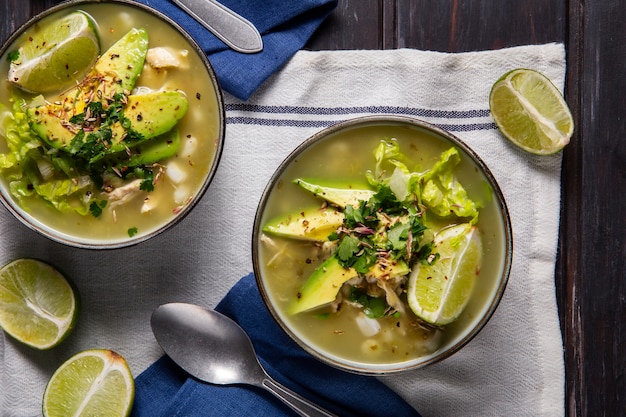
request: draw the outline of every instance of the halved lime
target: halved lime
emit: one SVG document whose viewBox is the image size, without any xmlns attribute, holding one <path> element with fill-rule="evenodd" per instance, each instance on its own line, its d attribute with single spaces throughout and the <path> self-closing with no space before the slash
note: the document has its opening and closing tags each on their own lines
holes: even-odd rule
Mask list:
<svg viewBox="0 0 626 417">
<path fill-rule="evenodd" d="M 435 235 L 433 253 L 439 254 L 439 258 L 426 265 L 417 264 L 412 271 L 409 280 L 407 292 L 407 297 L 410 308 L 418 317 L 429 323 L 440 326 L 448 324 L 457 319 L 465 308 L 472 294 L 476 278 L 480 271 L 482 256 L 482 244 L 478 228 L 466 223 L 446 228 Z"/>
<path fill-rule="evenodd" d="M 508 72 L 496 81 L 491 90 L 489 100 L 490 110 L 496 124 L 504 136 L 517 146 L 531 153 L 543 155 L 556 153 L 569 143 L 574 130 L 574 123 L 570 110 L 561 93 L 546 76 L 536 71 L 528 69 L 517 69 Z"/>
<path fill-rule="evenodd" d="M 78 11 L 42 26 L 34 26 L 29 30 L 28 35 L 17 51 L 17 58 L 11 62 L 8 74 L 8 80 L 23 89 L 35 93 L 45 93 L 63 90 L 72 86 L 81 81 L 94 64 L 100 53 L 100 45 L 95 22 L 85 13 Z"/>
<path fill-rule="evenodd" d="M 89 416 L 110 417 L 124 417 L 130 414 L 134 398 L 134 381 L 126 360 L 116 352 L 104 349 L 94 349 L 81 352 L 70 358 L 57 369 L 49 381 L 44 392 L 42 409 L 45 417 Z"/>
<path fill-rule="evenodd" d="M 0 269 L 0 327 L 8 334 L 17 340 L 23 343 L 38 349 L 46 349 L 56 346 L 69 334 L 73 327 L 77 316 L 77 297 L 75 291 L 62 274 L 53 267 L 39 260 L 22 258 L 11 262 Z"/>
</svg>

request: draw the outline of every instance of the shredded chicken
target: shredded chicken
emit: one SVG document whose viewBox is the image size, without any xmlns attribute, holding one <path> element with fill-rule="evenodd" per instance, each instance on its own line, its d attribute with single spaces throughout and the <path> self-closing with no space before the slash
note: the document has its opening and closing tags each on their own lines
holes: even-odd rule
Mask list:
<svg viewBox="0 0 626 417">
<path fill-rule="evenodd" d="M 377 284 L 385 293 L 386 300 L 388 305 L 400 313 L 404 313 L 405 311 L 404 303 L 400 299 L 395 289 L 399 287 L 398 283 L 394 282 L 394 280 L 377 280 Z"/>
<path fill-rule="evenodd" d="M 136 179 L 127 184 L 120 187 L 115 188 L 111 191 L 108 194 L 109 203 L 111 208 L 124 204 L 139 195 L 143 194 L 144 192 L 140 190 L 140 187 L 142 180 Z"/>
<path fill-rule="evenodd" d="M 171 49 L 162 47 L 155 47 L 148 50 L 146 57 L 146 62 L 154 69 L 175 68 L 184 67 L 183 57 L 184 59 L 187 55 L 187 51 L 172 51 Z"/>
</svg>

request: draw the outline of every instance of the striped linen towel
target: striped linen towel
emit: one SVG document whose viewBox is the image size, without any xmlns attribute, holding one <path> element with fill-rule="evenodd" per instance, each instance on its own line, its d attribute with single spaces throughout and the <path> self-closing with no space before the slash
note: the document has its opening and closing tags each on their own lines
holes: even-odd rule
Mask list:
<svg viewBox="0 0 626 417">
<path fill-rule="evenodd" d="M 394 114 L 414 116 L 452 131 L 476 151 L 492 171 L 504 193 L 511 214 L 515 246 L 511 276 L 503 300 L 487 326 L 464 349 L 437 365 L 381 379 L 424 416 L 555 416 L 564 415 L 564 372 L 562 346 L 555 296 L 554 273 L 559 222 L 561 154 L 541 158 L 521 152 L 501 137 L 487 111 L 490 86 L 507 70 L 524 66 L 541 71 L 563 89 L 565 73 L 565 54 L 563 44 L 547 44 L 490 51 L 452 54 L 411 50 L 371 51 L 300 51 L 245 102 L 227 94 L 227 136 L 222 159 L 213 183 L 197 207 L 175 228 L 135 247 L 103 253 L 65 248 L 32 233 L 0 207 L 0 259 L 2 263 L 19 256 L 37 257 L 55 264 L 73 278 L 82 295 L 83 311 L 76 330 L 62 345 L 50 352 L 32 352 L 0 336 L 0 409 L 3 416 L 32 416 L 40 414 L 41 395 L 48 378 L 60 363 L 79 350 L 96 347 L 115 349 L 125 356 L 136 376 L 162 355 L 149 327 L 150 314 L 157 305 L 172 301 L 187 301 L 213 308 L 240 278 L 251 272 L 251 238 L 254 216 L 261 193 L 276 167 L 302 141 L 326 126 L 361 115 Z"/>
</svg>

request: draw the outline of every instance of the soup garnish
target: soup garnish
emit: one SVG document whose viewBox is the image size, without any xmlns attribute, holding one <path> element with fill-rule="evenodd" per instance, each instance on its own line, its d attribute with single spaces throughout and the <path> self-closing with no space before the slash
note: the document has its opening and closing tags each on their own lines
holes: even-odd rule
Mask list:
<svg viewBox="0 0 626 417">
<path fill-rule="evenodd" d="M 320 206 L 307 208 L 266 222 L 263 229 L 264 234 L 310 242 L 311 253 L 323 251 L 321 263 L 305 281 L 289 304 L 288 315 L 311 314 L 326 317 L 339 314 L 343 308 L 358 308 L 370 319 L 398 316 L 411 312 L 430 325 L 441 326 L 451 323 L 460 315 L 470 298 L 476 277 L 480 270 L 482 250 L 477 225 L 480 205 L 470 198 L 455 174 L 455 167 L 460 161 L 459 151 L 453 147 L 443 152 L 432 167 L 421 172 L 412 171 L 402 162 L 403 156 L 397 140 L 381 140 L 375 151 L 375 168 L 366 175 L 369 188 L 358 189 L 326 186 L 307 179 L 297 178 L 294 183 L 321 199 Z M 414 292 L 407 296 L 407 290 Z"/>
<path fill-rule="evenodd" d="M 214 86 L 200 58 L 190 53 L 187 41 L 172 28 L 135 8 L 123 6 L 123 12 L 107 5 L 88 5 L 82 10 L 47 18 L 56 22 L 64 22 L 68 16 L 87 16 L 95 22 L 98 34 L 106 50 L 100 54 L 83 79 L 59 92 L 34 91 L 6 79 L 3 86 L 3 101 L 0 105 L 0 137 L 6 144 L 0 143 L 0 173 L 13 199 L 35 218 L 47 219 L 73 235 L 94 233 L 104 239 L 147 233 L 170 217 L 175 216 L 192 198 L 210 166 L 219 136 L 219 110 Z M 7 52 L 9 62 L 32 36 L 32 27 Z M 138 25 L 145 24 L 154 35 L 155 45 L 151 45 L 148 30 Z M 193 84 L 188 74 L 192 72 L 198 76 Z M 197 140 L 208 135 L 206 142 Z M 60 218 L 54 211 L 64 214 Z"/>
<path fill-rule="evenodd" d="M 8 81 L 27 91 L 35 93 L 55 92 L 70 87 L 82 79 L 94 64 L 100 53 L 100 42 L 97 31 L 97 24 L 89 15 L 80 11 L 76 11 L 39 27 L 15 50 L 10 51 L 8 58 L 10 62 L 8 73 Z"/>
</svg>

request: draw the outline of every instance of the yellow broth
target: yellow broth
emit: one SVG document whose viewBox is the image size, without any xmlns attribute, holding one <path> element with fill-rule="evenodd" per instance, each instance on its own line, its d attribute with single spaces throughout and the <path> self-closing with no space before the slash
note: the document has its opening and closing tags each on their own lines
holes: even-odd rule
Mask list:
<svg viewBox="0 0 626 417">
<path fill-rule="evenodd" d="M 381 331 L 375 336 L 364 336 L 355 321 L 360 309 L 343 303 L 338 314 L 328 314 L 328 307 L 292 315 L 287 314 L 289 306 L 312 271 L 328 256 L 309 243 L 262 234 L 256 243 L 262 286 L 280 320 L 300 339 L 334 361 L 355 364 L 391 364 L 425 360 L 446 347 L 457 344 L 477 323 L 489 308 L 496 293 L 503 273 L 505 258 L 505 228 L 497 201 L 479 168 L 460 148 L 462 159 L 455 172 L 471 198 L 485 206 L 481 210 L 478 224 L 483 244 L 483 264 L 470 302 L 458 320 L 442 329 L 425 326 L 412 314 L 403 294 L 407 311 L 398 318 L 388 317 L 379 320 Z M 285 169 L 269 194 L 258 224 L 263 225 L 269 220 L 306 209 L 320 206 L 321 201 L 291 182 L 296 178 L 316 179 L 321 183 L 334 183 L 338 186 L 359 188 L 366 184 L 365 173 L 375 167 L 374 150 L 381 139 L 396 138 L 404 155 L 411 161 L 407 167 L 419 172 L 431 167 L 442 152 L 452 147 L 452 143 L 422 128 L 399 125 L 381 124 L 356 127 L 336 133 L 308 148 Z M 447 223 L 430 223 L 434 232 Z"/>
<path fill-rule="evenodd" d="M 181 209 L 199 193 L 218 155 L 221 125 L 221 115 L 216 88 L 203 62 L 189 43 L 176 29 L 159 18 L 139 8 L 120 3 L 93 3 L 64 8 L 44 19 L 55 19 L 77 10 L 83 10 L 97 21 L 102 53 L 132 28 L 145 28 L 149 35 L 149 48 L 164 47 L 172 51 L 183 52 L 186 56 L 180 67 L 155 70 L 146 64 L 135 86 L 155 90 L 179 90 L 185 92 L 189 105 L 187 113 L 177 125 L 182 144 L 178 154 L 163 162 L 166 167 L 174 165 L 185 177 L 184 181 L 176 184 L 165 174 L 156 182 L 154 191 L 137 197 L 122 205 L 115 207 L 107 207 L 98 219 L 90 215 L 84 216 L 74 213 L 62 213 L 37 198 L 27 199 L 23 209 L 39 223 L 67 235 L 94 242 L 121 241 L 129 238 L 128 229 L 137 228 L 137 238 L 155 231 L 181 213 Z M 6 78 L 9 65 L 5 55 L 0 58 L 0 102 L 11 109 L 10 97 L 16 93 L 28 99 L 32 97 L 11 86 Z M 14 51 L 28 34 L 28 30 L 5 51 Z M 6 142 L 0 136 L 0 152 L 6 152 Z M 142 213 L 142 208 L 146 203 L 145 198 L 149 199 L 149 211 Z M 52 95 L 46 99 L 52 100 L 56 95 Z"/>
</svg>

